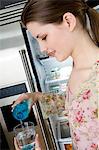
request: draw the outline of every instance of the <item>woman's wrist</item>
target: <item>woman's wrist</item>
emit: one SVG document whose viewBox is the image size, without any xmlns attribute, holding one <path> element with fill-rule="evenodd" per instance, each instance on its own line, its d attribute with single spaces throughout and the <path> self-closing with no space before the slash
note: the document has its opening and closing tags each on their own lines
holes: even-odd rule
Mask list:
<svg viewBox="0 0 99 150">
<path fill-rule="evenodd" d="M 34 94 L 33 98 L 35 102 L 39 101 L 43 101 L 42 100 L 43 93 L 39 92 L 35 92 L 32 94 Z"/>
</svg>

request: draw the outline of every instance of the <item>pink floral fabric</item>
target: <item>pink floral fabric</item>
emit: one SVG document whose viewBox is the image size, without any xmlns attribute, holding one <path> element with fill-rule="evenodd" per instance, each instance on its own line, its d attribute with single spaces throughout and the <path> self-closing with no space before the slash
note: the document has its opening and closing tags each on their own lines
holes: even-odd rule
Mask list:
<svg viewBox="0 0 99 150">
<path fill-rule="evenodd" d="M 69 121 L 70 125 L 71 133 L 73 144 L 74 150 L 99 150 L 99 61 L 97 61 L 94 65 L 92 69 L 92 71 L 88 80 L 85 81 L 79 88 L 77 92 L 76 92 L 74 96 L 70 90 L 71 89 L 68 89 L 69 107 L 68 105 L 69 111 Z"/>
<path fill-rule="evenodd" d="M 43 113 L 46 119 L 50 114 L 58 113 L 59 114 L 63 112 L 66 116 L 68 113 L 69 122 L 71 131 L 71 135 L 73 144 L 73 149 L 76 150 L 99 150 L 99 61 L 98 61 L 93 65 L 92 70 L 92 71 L 88 79 L 79 87 L 78 92 L 77 90 L 74 96 L 68 87 L 66 94 L 66 95 L 46 94 L 44 94 L 41 101 L 42 105 Z"/>
</svg>

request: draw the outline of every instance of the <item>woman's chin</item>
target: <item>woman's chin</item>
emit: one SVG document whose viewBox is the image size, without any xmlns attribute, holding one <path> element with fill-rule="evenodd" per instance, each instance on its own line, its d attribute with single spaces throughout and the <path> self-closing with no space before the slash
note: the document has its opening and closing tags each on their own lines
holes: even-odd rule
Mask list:
<svg viewBox="0 0 99 150">
<path fill-rule="evenodd" d="M 62 62 L 66 60 L 66 58 L 56 57 L 55 57 L 57 61 Z"/>
</svg>

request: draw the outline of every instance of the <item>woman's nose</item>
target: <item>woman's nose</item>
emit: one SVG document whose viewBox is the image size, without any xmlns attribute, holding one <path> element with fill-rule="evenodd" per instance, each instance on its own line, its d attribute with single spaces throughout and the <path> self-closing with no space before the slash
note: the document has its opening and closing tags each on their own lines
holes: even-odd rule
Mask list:
<svg viewBox="0 0 99 150">
<path fill-rule="evenodd" d="M 43 52 L 47 52 L 48 48 L 46 46 L 42 44 L 40 44 L 40 51 Z"/>
</svg>

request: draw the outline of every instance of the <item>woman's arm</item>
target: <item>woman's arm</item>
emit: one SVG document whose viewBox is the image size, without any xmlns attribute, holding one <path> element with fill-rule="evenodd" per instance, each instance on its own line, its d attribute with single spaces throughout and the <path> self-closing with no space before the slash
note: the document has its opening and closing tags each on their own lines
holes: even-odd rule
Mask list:
<svg viewBox="0 0 99 150">
<path fill-rule="evenodd" d="M 40 100 L 41 104 L 42 107 L 41 107 L 43 114 L 44 118 L 48 118 L 50 116 L 48 115 L 54 114 L 58 114 L 59 115 L 63 113 L 64 111 L 65 113 L 65 106 L 66 108 L 65 104 L 66 98 L 66 94 L 60 94 L 62 95 L 58 94 L 48 93 L 44 93 L 41 98 Z"/>
<path fill-rule="evenodd" d="M 31 101 L 31 106 L 33 105 L 38 101 L 40 102 L 42 111 L 43 113 L 44 118 L 48 118 L 50 116 L 48 115 L 55 114 L 61 114 L 64 110 L 65 112 L 66 106 L 66 94 L 64 94 L 64 93 L 60 95 L 60 94 L 47 93 L 35 92 L 33 93 L 25 93 L 20 96 L 19 97 L 15 102 L 12 107 L 16 107 L 14 106 L 16 105 L 24 100 L 28 100 Z"/>
</svg>

